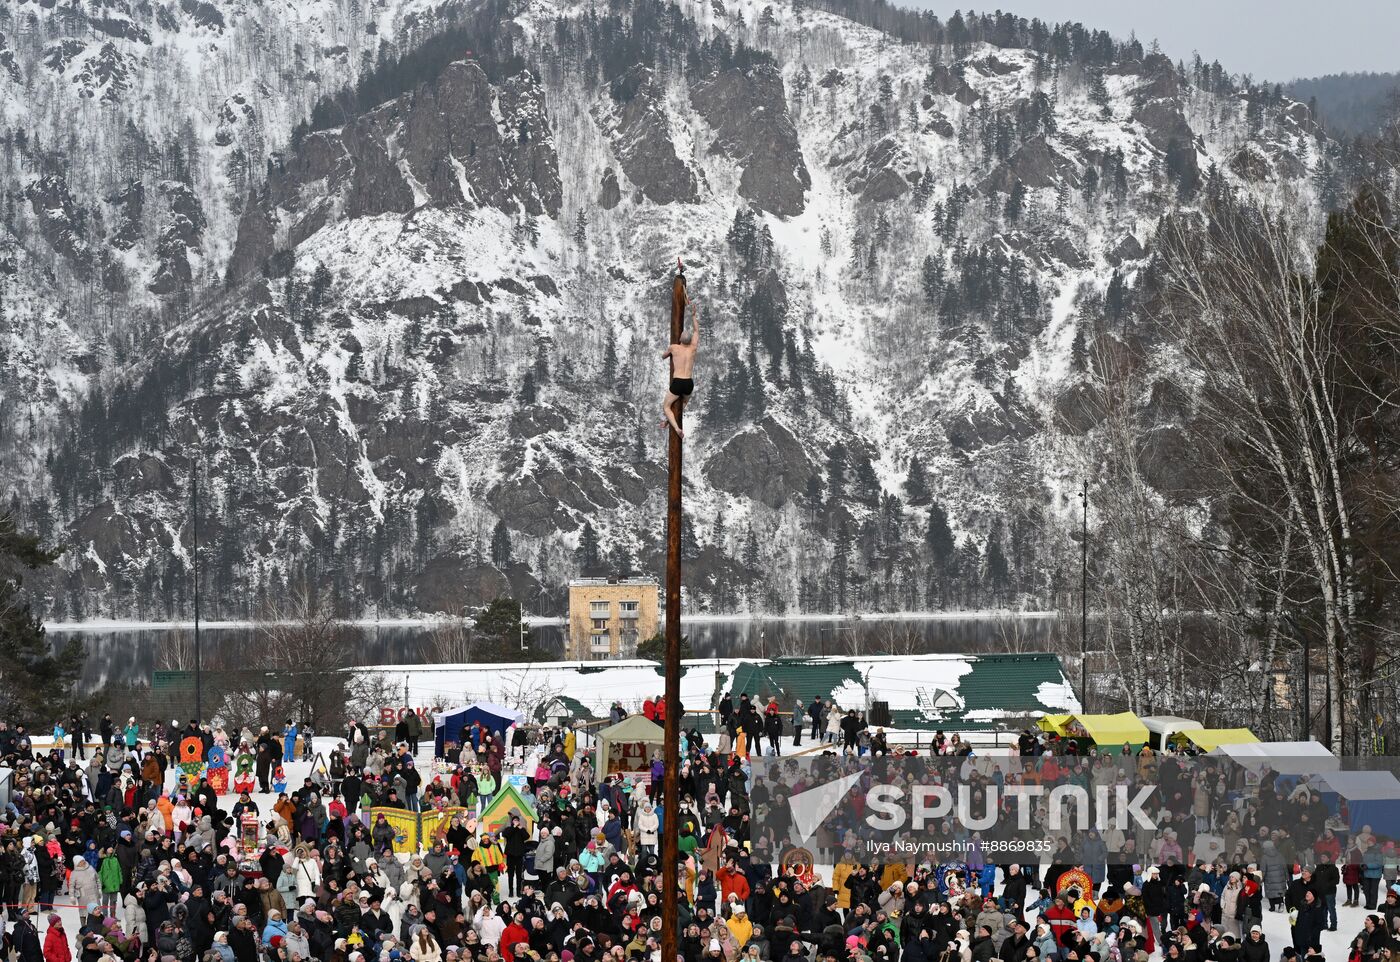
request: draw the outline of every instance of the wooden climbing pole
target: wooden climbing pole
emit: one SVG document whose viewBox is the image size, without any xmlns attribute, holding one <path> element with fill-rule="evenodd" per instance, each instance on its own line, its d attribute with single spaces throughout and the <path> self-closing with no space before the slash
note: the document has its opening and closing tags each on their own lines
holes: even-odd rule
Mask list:
<svg viewBox="0 0 1400 962">
<path fill-rule="evenodd" d="M 680 700 L 682 472 L 682 439 L 676 431 L 668 430 L 668 502 L 666 531 L 667 543 L 665 597 L 665 678 L 664 759 L 661 861 L 663 904 L 660 962 L 678 962 L 678 906 L 680 891 L 678 884 L 679 838 L 679 736 L 683 707 Z M 688 297 L 683 265 L 678 258 L 672 288 L 670 343 L 678 343 L 682 332 Z M 681 424 L 685 400 L 679 397 L 673 404 L 677 424 Z"/>
</svg>

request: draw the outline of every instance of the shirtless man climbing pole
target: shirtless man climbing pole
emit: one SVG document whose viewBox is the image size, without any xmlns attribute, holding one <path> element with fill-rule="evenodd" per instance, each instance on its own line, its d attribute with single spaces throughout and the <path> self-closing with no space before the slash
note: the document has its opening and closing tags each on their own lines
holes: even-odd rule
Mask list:
<svg viewBox="0 0 1400 962">
<path fill-rule="evenodd" d="M 697 303 L 690 300 L 691 314 L 691 329 L 682 333 L 677 343 L 671 343 L 662 355 L 662 359 L 671 358 L 672 372 L 668 390 L 663 401 L 663 410 L 665 417 L 662 426 L 669 425 L 683 439 L 684 433 L 676 419 L 673 404 L 679 399 L 688 397 L 694 392 L 693 365 L 700 338 Z"/>
</svg>

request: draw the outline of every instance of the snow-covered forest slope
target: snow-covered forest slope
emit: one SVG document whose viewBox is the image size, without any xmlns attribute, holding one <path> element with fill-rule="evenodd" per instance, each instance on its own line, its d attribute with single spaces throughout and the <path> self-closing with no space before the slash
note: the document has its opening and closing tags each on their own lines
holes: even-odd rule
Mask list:
<svg viewBox="0 0 1400 962">
<path fill-rule="evenodd" d="M 1085 379 L 1095 355 L 1124 332 L 1138 275 L 1163 215 L 1233 188 L 1317 220 L 1346 194 L 1346 171 L 1305 105 L 1235 79 L 1217 64 L 1176 63 L 1137 42 L 1006 14 L 938 19 L 863 1 L 701 0 L 587 3 L 564 0 L 20 0 L 0 7 L 0 470 L 20 518 L 67 548 L 47 602 L 51 617 L 166 617 L 188 606 L 192 479 L 197 473 L 207 617 L 259 615 L 303 583 L 331 587 L 344 613 L 440 611 L 562 582 L 579 571 L 659 571 L 663 511 L 665 294 L 676 255 L 684 256 L 705 329 L 696 396 L 687 415 L 687 588 L 697 609 L 781 611 L 1012 605 L 1052 608 L 1077 579 L 1078 439 L 1102 428 L 1103 408 Z M 1139 462 L 1153 486 L 1180 493 L 1181 358 L 1163 341 L 1143 385 Z"/>
</svg>

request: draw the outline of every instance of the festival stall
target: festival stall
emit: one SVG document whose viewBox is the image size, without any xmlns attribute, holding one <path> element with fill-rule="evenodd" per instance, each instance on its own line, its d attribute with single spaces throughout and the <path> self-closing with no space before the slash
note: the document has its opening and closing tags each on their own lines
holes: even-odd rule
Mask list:
<svg viewBox="0 0 1400 962">
<path fill-rule="evenodd" d="M 1280 775 L 1308 775 L 1324 772 L 1341 770 L 1341 762 L 1321 743 L 1313 741 L 1273 742 L 1221 743 L 1212 753 L 1226 756 L 1256 773 L 1266 766 Z"/>
<path fill-rule="evenodd" d="M 1087 740 L 1100 747 L 1112 747 L 1127 744 L 1135 751 L 1149 741 L 1149 731 L 1140 719 L 1130 711 L 1114 714 L 1045 715 L 1038 721 L 1042 729 L 1066 739 Z"/>
<path fill-rule="evenodd" d="M 1205 727 L 1199 722 L 1178 716 L 1166 715 L 1144 716 L 1140 719 L 1149 732 L 1149 746 L 1155 751 L 1165 750 L 1175 737 L 1190 730 L 1201 730 Z"/>
<path fill-rule="evenodd" d="M 1207 729 L 1202 728 L 1180 731 L 1173 737 L 1173 741 L 1181 740 L 1189 743 L 1203 752 L 1210 752 L 1223 745 L 1260 744 L 1259 739 L 1247 729 L 1242 728 L 1222 729 Z"/>
<path fill-rule="evenodd" d="M 1324 800 L 1331 794 L 1346 801 L 1349 829 L 1355 833 L 1368 826 L 1373 834 L 1392 841 L 1400 837 L 1400 782 L 1392 772 L 1383 771 L 1333 771 L 1322 774 L 1312 779 L 1312 785 L 1322 792 Z"/>
<path fill-rule="evenodd" d="M 1068 727 L 1074 716 L 1070 714 L 1045 714 L 1038 721 L 1038 725 L 1042 730 L 1063 738 L 1067 733 Z"/>
<path fill-rule="evenodd" d="M 639 714 L 629 716 L 620 722 L 597 733 L 597 745 L 595 761 L 595 770 L 600 780 L 609 775 L 625 775 L 644 783 L 650 780 L 651 761 L 654 753 L 664 748 L 664 732 L 663 728 Z"/>
<path fill-rule="evenodd" d="M 471 705 L 447 710 L 435 715 L 435 757 L 444 758 L 450 753 L 455 755 L 466 741 L 477 742 L 481 734 L 489 732 L 505 736 L 511 727 L 524 721 L 525 717 L 522 712 L 492 703 L 476 702 Z"/>
<path fill-rule="evenodd" d="M 533 832 L 536 816 L 535 809 L 528 798 L 524 795 L 512 784 L 506 782 L 494 798 L 482 808 L 479 823 L 480 831 L 494 833 L 507 827 L 512 816 L 519 815 L 527 832 Z"/>
<path fill-rule="evenodd" d="M 1147 743 L 1149 736 L 1147 728 L 1133 712 L 1122 712 L 1117 714 L 1076 715 L 1075 720 L 1098 746 L 1120 746 L 1126 743 L 1135 751 Z"/>
</svg>

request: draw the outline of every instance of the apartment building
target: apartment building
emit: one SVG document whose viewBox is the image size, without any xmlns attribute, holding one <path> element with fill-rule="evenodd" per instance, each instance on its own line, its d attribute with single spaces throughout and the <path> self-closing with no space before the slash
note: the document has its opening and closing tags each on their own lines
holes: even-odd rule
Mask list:
<svg viewBox="0 0 1400 962">
<path fill-rule="evenodd" d="M 580 661 L 635 657 L 638 644 L 654 635 L 658 629 L 659 583 L 651 578 L 613 578 L 578 578 L 569 583 L 569 629 L 567 659 Z"/>
</svg>

